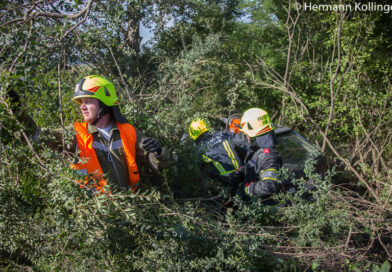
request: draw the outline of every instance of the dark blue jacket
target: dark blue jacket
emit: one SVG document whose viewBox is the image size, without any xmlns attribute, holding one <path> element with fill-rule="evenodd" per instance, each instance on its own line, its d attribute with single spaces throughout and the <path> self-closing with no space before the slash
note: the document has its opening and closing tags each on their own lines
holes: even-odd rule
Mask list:
<svg viewBox="0 0 392 272">
<path fill-rule="evenodd" d="M 208 132 L 200 136 L 196 143 L 202 153 L 203 161 L 214 166 L 211 169 L 209 173 L 211 177 L 221 180 L 225 180 L 230 174 L 234 172 L 242 166 L 243 166 L 243 162 L 248 151 L 249 144 L 246 138 L 243 134 L 223 131 L 212 133 Z"/>
<path fill-rule="evenodd" d="M 245 166 L 245 182 L 250 184 L 247 189 L 248 194 L 252 196 L 267 197 L 277 192 L 279 188 L 278 178 L 279 179 L 278 171 L 282 166 L 282 160 L 280 154 L 275 146 L 276 142 L 276 137 L 273 130 L 268 133 L 255 138 L 256 142 L 250 149 L 255 151 L 249 153 L 251 157 L 247 162 Z"/>
</svg>

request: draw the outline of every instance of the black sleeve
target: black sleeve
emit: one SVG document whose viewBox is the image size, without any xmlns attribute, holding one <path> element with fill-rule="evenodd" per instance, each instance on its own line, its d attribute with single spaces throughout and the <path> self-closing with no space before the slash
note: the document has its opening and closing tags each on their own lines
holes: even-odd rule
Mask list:
<svg viewBox="0 0 392 272">
<path fill-rule="evenodd" d="M 243 163 L 248 153 L 250 145 L 248 141 L 246 136 L 242 133 L 232 133 L 231 140 L 237 152 L 241 158 L 241 159 Z"/>
<path fill-rule="evenodd" d="M 278 170 L 282 165 L 282 160 L 280 154 L 276 148 L 264 148 L 266 149 L 261 149 L 255 153 L 251 160 L 254 160 L 256 170 L 257 175 L 260 171 L 268 169 L 274 169 Z"/>
<path fill-rule="evenodd" d="M 245 181 L 248 182 L 255 181 L 258 179 L 259 173 L 263 170 L 269 169 L 273 169 L 278 170 L 282 165 L 282 160 L 280 154 L 276 148 L 264 148 L 266 149 L 261 148 L 253 154 L 252 158 L 245 164 Z"/>
</svg>

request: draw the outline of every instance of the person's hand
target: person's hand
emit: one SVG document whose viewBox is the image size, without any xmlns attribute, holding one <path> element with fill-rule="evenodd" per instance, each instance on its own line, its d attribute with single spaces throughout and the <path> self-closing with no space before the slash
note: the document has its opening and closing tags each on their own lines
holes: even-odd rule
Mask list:
<svg viewBox="0 0 392 272">
<path fill-rule="evenodd" d="M 228 177 L 228 185 L 235 189 L 237 188 L 238 184 L 244 181 L 244 173 L 238 169 L 238 170 L 231 173 L 230 174 Z"/>
<path fill-rule="evenodd" d="M 159 142 L 155 139 L 150 137 L 146 137 L 141 139 L 141 148 L 146 151 L 149 152 L 157 154 L 155 155 L 160 155 L 162 151 L 162 148 Z"/>
</svg>

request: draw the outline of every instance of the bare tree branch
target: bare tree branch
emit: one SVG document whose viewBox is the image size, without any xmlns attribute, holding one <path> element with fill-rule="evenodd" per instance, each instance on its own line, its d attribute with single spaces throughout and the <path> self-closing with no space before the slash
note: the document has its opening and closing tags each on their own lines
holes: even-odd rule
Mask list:
<svg viewBox="0 0 392 272">
<path fill-rule="evenodd" d="M 335 94 L 334 86 L 334 82 L 336 79 L 338 75 L 339 69 L 340 71 L 341 55 L 341 32 L 342 26 L 344 19 L 344 15 L 343 11 L 341 11 L 335 36 L 334 48 L 334 52 L 335 54 L 335 48 L 337 48 L 337 62 L 334 74 L 332 76 L 330 82 L 330 101 L 331 101 L 329 114 L 327 123 L 325 129 L 324 133 L 327 137 L 328 133 L 329 127 L 331 123 L 333 116 L 335 102 L 335 98 L 337 94 L 337 90 Z M 321 150 L 324 152 L 326 147 L 326 143 L 325 138 L 324 139 Z M 332 58 L 334 59 L 334 54 Z"/>
<path fill-rule="evenodd" d="M 13 24 L 21 22 L 27 22 L 36 18 L 43 17 L 60 18 L 75 19 L 80 17 L 86 13 L 88 13 L 94 0 L 89 0 L 87 4 L 82 10 L 77 13 L 73 14 L 65 14 L 49 12 L 38 11 L 30 13 L 38 3 L 41 3 L 41 1 L 36 2 L 32 4 L 32 6 L 25 15 L 25 16 L 21 18 L 17 18 L 10 21 L 4 23 L 0 25 L 0 28 L 6 26 L 10 24 Z"/>
</svg>

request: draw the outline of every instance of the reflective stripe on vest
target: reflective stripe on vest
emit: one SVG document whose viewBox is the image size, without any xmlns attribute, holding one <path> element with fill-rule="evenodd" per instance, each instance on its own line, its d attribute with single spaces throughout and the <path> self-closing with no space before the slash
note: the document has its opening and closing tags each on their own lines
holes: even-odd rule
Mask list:
<svg viewBox="0 0 392 272">
<path fill-rule="evenodd" d="M 103 178 L 103 172 L 100 165 L 95 151 L 92 146 L 93 142 L 93 135 L 88 133 L 87 128 L 88 122 L 81 123 L 74 123 L 74 127 L 76 132 L 76 139 L 79 151 L 79 157 L 84 161 L 73 165 L 72 166 L 73 169 L 86 172 L 93 176 L 78 182 L 86 185 L 92 180 L 96 184 L 92 185 L 98 191 L 104 192 L 103 188 L 106 184 L 107 181 Z M 136 151 L 135 150 L 137 138 L 135 129 L 131 124 L 125 123 L 121 123 L 115 122 L 119 130 L 126 158 L 129 180 L 129 185 L 133 187 L 133 191 L 135 191 L 137 187 L 140 178 L 135 158 Z"/>
<path fill-rule="evenodd" d="M 223 145 L 228 154 L 229 157 L 232 161 L 233 167 L 236 169 L 240 168 L 239 167 L 238 163 L 233 153 L 227 140 L 223 142 Z"/>
<path fill-rule="evenodd" d="M 217 161 L 215 161 L 205 155 L 203 155 L 203 160 L 207 163 L 212 163 L 216 168 L 222 176 L 227 176 L 231 173 L 236 171 L 237 170 L 232 170 L 226 171 L 222 165 Z"/>
<path fill-rule="evenodd" d="M 271 169 L 267 169 L 260 171 L 259 175 L 261 180 L 272 180 L 277 181 L 279 176 L 278 171 L 276 169 L 270 168 Z"/>
</svg>

